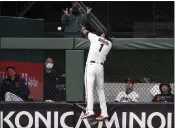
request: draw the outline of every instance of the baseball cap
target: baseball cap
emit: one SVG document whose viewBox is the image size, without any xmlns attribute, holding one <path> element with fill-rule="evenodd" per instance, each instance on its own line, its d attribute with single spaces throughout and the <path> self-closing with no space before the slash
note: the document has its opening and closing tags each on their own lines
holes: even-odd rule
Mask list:
<svg viewBox="0 0 175 128">
<path fill-rule="evenodd" d="M 112 41 L 111 37 L 112 39 L 112 35 L 108 32 L 110 31 L 106 30 L 102 32 L 105 34 L 105 39 L 110 40 L 108 41 Z"/>
<path fill-rule="evenodd" d="M 134 84 L 134 81 L 129 77 L 126 81 L 125 79 L 125 83 L 130 83 Z"/>
<path fill-rule="evenodd" d="M 10 70 L 8 69 L 13 69 L 15 72 L 15 68 L 12 66 L 8 66 L 7 68 L 6 66 L 6 71 Z"/>
<path fill-rule="evenodd" d="M 108 33 L 110 32 L 105 32 L 105 37 L 107 40 L 111 40 L 112 36 Z"/>
</svg>

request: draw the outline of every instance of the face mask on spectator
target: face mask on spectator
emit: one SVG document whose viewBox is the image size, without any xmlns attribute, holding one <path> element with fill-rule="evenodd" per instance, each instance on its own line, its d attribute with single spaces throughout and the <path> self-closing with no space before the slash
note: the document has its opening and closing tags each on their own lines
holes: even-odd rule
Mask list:
<svg viewBox="0 0 175 128">
<path fill-rule="evenodd" d="M 9 77 L 13 77 L 15 75 L 13 71 L 8 71 L 8 75 Z"/>
<path fill-rule="evenodd" d="M 47 69 L 52 69 L 53 67 L 53 63 L 47 63 L 46 66 Z"/>
</svg>

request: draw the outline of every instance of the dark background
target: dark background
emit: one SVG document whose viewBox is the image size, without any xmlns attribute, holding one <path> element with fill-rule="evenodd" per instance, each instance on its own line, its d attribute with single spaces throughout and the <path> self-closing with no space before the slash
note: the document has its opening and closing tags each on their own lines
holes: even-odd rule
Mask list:
<svg viewBox="0 0 175 128">
<path fill-rule="evenodd" d="M 162 1 L 148 2 L 150 1 L 143 2 L 139 2 L 129 1 L 131 2 L 119 1 L 114 1 L 110 2 L 106 1 L 100 2 L 101 1 L 96 2 L 92 1 L 91 2 L 87 1 L 83 3 L 87 6 L 92 7 L 92 13 L 102 22 L 104 26 L 110 28 L 110 31 L 123 33 L 124 32 L 149 32 L 149 33 L 154 35 L 155 31 L 160 31 L 161 27 L 165 32 L 166 29 L 173 31 L 174 26 L 173 23 L 168 25 L 163 24 L 159 25 L 161 24 L 156 25 L 156 23 L 161 22 L 165 23 L 174 21 L 174 2 L 172 1 Z M 38 2 L 40 1 L 34 2 L 23 2 L 17 1 L 19 2 L 0 2 L 0 15 L 3 16 L 20 16 L 20 14 L 29 6 L 27 5 L 33 4 L 33 5 L 23 16 L 23 17 L 39 19 L 44 19 L 45 21 L 45 32 L 57 32 L 57 27 L 61 25 L 60 20 L 63 13 L 62 9 L 69 8 L 71 7 L 72 3 L 67 1 L 58 1 Z M 146 22 L 146 25 L 141 25 L 146 27 L 145 28 L 140 30 L 135 30 L 135 23 L 138 22 Z M 151 27 L 145 26 L 151 23 Z"/>
<path fill-rule="evenodd" d="M 97 2 L 93 1 L 87 2 L 88 1 L 84 2 L 85 5 L 93 8 L 92 12 L 106 25 L 109 23 L 114 24 L 121 21 L 126 23 L 137 22 L 143 22 L 162 21 L 169 22 L 173 21 L 174 17 L 174 2 L 172 1 L 158 1 L 152 2 L 148 1 L 142 2 L 133 2 L 135 1 L 129 2 L 120 1 L 118 2 L 99 1 Z M 62 9 L 69 8 L 71 7 L 71 2 L 65 1 L 55 1 L 41 2 L 37 1 L 31 8 L 24 16 L 24 17 L 33 18 L 42 18 L 48 21 L 56 22 L 60 21 L 60 20 L 62 13 Z M 22 11 L 24 9 L 28 2 L 6 2 L 0 1 L 1 7 L 1 15 L 4 16 L 18 16 Z"/>
<path fill-rule="evenodd" d="M 166 82 L 173 83 L 174 81 L 174 67 L 173 65 L 174 61 L 173 50 L 121 50 L 117 49 L 119 50 L 112 50 L 107 57 L 104 67 L 104 81 L 107 83 L 123 83 L 126 79 L 126 78 L 130 77 L 136 82 L 134 83 L 144 83 L 145 81 L 143 82 L 143 78 L 150 78 L 151 82 L 159 83 L 160 82 Z M 88 52 L 86 49 L 85 54 L 85 58 L 88 58 L 87 57 Z M 86 59 L 85 60 L 86 63 Z"/>
</svg>

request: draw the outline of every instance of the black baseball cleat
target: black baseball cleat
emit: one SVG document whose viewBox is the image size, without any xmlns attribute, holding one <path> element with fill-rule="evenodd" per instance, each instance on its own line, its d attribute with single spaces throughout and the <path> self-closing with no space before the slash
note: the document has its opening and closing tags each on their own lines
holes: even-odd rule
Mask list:
<svg viewBox="0 0 175 128">
<path fill-rule="evenodd" d="M 101 115 L 97 117 L 96 120 L 101 121 L 109 118 L 107 117 L 109 116 L 101 116 Z"/>
<path fill-rule="evenodd" d="M 94 116 L 94 114 L 92 113 L 86 113 L 80 117 L 82 118 L 80 119 L 84 119 L 88 117 Z"/>
</svg>

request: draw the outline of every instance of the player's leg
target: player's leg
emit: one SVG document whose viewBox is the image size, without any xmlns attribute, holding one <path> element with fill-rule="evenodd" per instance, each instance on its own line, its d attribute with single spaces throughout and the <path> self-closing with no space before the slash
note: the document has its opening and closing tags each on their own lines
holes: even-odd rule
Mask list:
<svg viewBox="0 0 175 128">
<path fill-rule="evenodd" d="M 92 65 L 86 66 L 84 80 L 85 78 L 85 84 L 86 98 L 87 104 L 85 116 L 84 114 L 81 118 L 84 118 L 94 115 L 93 107 L 94 103 L 93 91 L 94 81 L 95 79 L 95 75 L 93 70 L 93 66 Z"/>
<path fill-rule="evenodd" d="M 98 93 L 100 105 L 101 111 L 101 115 L 95 119 L 99 120 L 102 120 L 106 118 L 108 118 L 107 108 L 105 95 L 104 92 L 104 75 L 103 66 L 100 66 L 96 75 L 96 88 Z"/>
<path fill-rule="evenodd" d="M 87 86 L 86 77 L 87 77 L 86 74 L 87 76 L 86 70 L 86 66 L 85 68 L 84 79 L 85 91 L 85 99 L 87 102 Z M 87 108 L 86 107 L 86 109 L 87 109 Z"/>
</svg>

